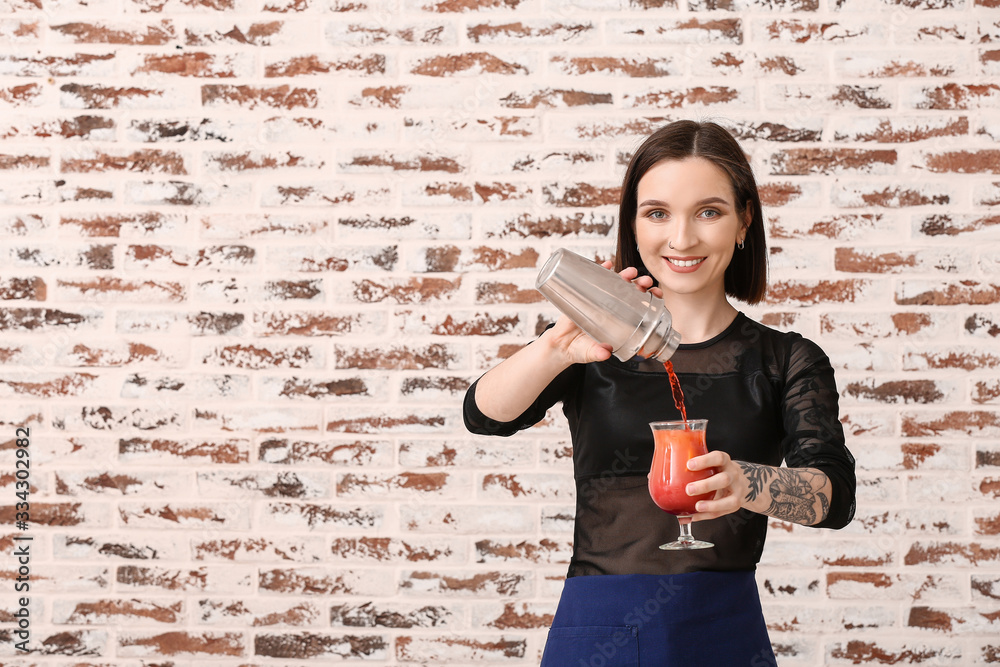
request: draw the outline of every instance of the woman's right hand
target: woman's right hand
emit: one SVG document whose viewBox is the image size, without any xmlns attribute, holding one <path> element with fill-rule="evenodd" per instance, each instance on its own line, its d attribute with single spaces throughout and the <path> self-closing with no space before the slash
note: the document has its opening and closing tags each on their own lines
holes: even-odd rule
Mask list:
<svg viewBox="0 0 1000 667">
<path fill-rule="evenodd" d="M 607 360 L 611 357 L 613 349 L 610 345 L 596 341 L 582 330 L 570 319 L 564 315 L 560 315 L 553 327 L 546 332 L 551 346 L 556 351 L 564 355 L 567 364 L 588 363 Z M 628 267 L 619 273 L 622 279 L 635 285 L 640 291 L 645 292 L 652 289 L 655 295 L 657 289 L 652 287 L 654 281 L 648 276 L 638 276 L 638 270 L 633 267 Z M 613 264 L 610 260 L 602 263 L 605 269 L 611 269 Z"/>
</svg>

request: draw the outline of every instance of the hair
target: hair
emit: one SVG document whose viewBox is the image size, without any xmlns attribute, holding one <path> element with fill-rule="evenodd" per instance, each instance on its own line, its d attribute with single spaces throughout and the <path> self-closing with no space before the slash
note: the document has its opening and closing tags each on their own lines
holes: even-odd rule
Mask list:
<svg viewBox="0 0 1000 667">
<path fill-rule="evenodd" d="M 735 251 L 732 259 L 724 274 L 724 288 L 727 295 L 751 304 L 763 301 L 767 288 L 767 251 L 759 193 L 751 167 L 740 145 L 728 131 L 716 123 L 683 120 L 671 123 L 657 130 L 642 143 L 631 158 L 624 176 L 621 192 L 615 271 L 620 271 L 629 266 L 637 267 L 641 275 L 650 275 L 637 250 L 635 226 L 639 180 L 655 165 L 666 160 L 681 160 L 694 157 L 707 159 L 727 174 L 732 185 L 737 216 L 745 222 L 748 210 L 751 219 L 744 241 L 744 249 Z"/>
</svg>

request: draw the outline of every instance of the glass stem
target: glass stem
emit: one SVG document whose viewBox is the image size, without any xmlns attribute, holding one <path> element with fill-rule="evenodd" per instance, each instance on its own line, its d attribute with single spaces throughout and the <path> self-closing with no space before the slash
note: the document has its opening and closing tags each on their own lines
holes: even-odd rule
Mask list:
<svg viewBox="0 0 1000 667">
<path fill-rule="evenodd" d="M 690 526 L 692 520 L 688 517 L 678 517 L 680 532 L 678 541 L 686 543 L 689 543 L 694 541 Z"/>
</svg>

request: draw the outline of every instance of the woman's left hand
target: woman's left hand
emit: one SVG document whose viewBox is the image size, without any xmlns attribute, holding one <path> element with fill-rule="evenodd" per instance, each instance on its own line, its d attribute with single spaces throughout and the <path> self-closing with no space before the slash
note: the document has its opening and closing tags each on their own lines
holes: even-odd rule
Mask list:
<svg viewBox="0 0 1000 667">
<path fill-rule="evenodd" d="M 689 460 L 687 466 L 689 470 L 703 470 L 709 468 L 715 468 L 715 474 L 703 480 L 689 483 L 686 488 L 688 495 L 699 495 L 715 491 L 714 499 L 699 501 L 696 506 L 697 513 L 691 516 L 692 521 L 698 521 L 717 518 L 737 511 L 742 507 L 743 501 L 747 496 L 748 484 L 742 468 L 739 464 L 731 459 L 727 452 L 716 450 Z"/>
</svg>

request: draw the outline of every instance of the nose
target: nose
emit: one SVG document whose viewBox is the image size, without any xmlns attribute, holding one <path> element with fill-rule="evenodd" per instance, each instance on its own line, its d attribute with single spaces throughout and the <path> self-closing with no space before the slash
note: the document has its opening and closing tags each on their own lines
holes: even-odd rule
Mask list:
<svg viewBox="0 0 1000 667">
<path fill-rule="evenodd" d="M 695 227 L 693 223 L 685 217 L 679 217 L 674 228 L 671 238 L 671 244 L 676 251 L 693 247 L 696 243 Z"/>
</svg>

